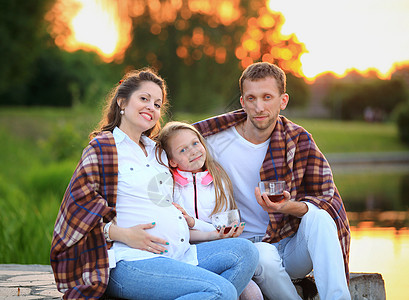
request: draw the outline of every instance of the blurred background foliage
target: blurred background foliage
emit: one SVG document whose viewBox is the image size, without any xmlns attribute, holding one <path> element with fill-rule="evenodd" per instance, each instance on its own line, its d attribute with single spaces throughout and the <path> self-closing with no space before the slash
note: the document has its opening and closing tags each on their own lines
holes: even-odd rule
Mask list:
<svg viewBox="0 0 409 300">
<path fill-rule="evenodd" d="M 387 120 L 396 107 L 407 100 L 408 96 L 408 91 L 404 84 L 404 82 L 396 78 L 389 80 L 382 80 L 376 77 L 368 78 L 350 78 L 356 76 L 348 76 L 338 80 L 332 84 L 324 100 L 324 102 L 331 111 L 331 117 L 346 120 L 355 120 L 364 118 L 368 121 L 382 121 Z"/>
<path fill-rule="evenodd" d="M 75 5 L 69 7 L 70 1 L 43 0 L 31 5 L 26 3 L 21 5 L 9 0 L 5 0 L 0 22 L 0 37 L 3 42 L 0 51 L 3 68 L 0 71 L 0 105 L 15 106 L 71 106 L 78 103 L 95 105 L 101 101 L 107 92 L 122 76 L 127 70 L 150 66 L 155 67 L 168 82 L 173 111 L 200 112 L 221 112 L 237 107 L 239 94 L 238 79 L 244 67 L 254 61 L 265 60 L 279 64 L 288 74 L 288 89 L 294 107 L 307 105 L 309 95 L 309 88 L 299 72 L 300 65 L 299 56 L 305 52 L 304 45 L 298 41 L 294 35 L 288 36 L 279 35 L 284 20 L 281 14 L 269 12 L 264 1 L 231 1 L 233 6 L 225 6 L 229 1 L 212 1 L 207 9 L 199 8 L 194 1 L 179 1 L 176 6 L 172 1 L 127 1 L 135 9 L 125 17 L 131 18 L 133 26 L 130 43 L 120 58 L 108 63 L 93 52 L 78 51 L 66 52 L 62 41 L 66 41 L 71 32 L 64 20 L 64 12 L 75 9 Z M 229 19 L 217 12 L 224 9 L 234 10 Z"/>
</svg>

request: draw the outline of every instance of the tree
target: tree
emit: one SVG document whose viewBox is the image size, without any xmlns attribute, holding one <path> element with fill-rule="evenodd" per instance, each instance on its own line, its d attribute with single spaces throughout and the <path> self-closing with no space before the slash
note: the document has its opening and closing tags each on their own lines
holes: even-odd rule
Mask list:
<svg viewBox="0 0 409 300">
<path fill-rule="evenodd" d="M 148 65 L 155 67 L 168 82 L 173 109 L 194 112 L 212 112 L 223 111 L 231 107 L 231 103 L 238 102 L 238 79 L 243 69 L 254 61 L 267 61 L 275 63 L 286 71 L 300 78 L 300 55 L 306 51 L 304 45 L 298 41 L 295 35 L 284 36 L 280 33 L 284 20 L 283 16 L 268 9 L 264 0 L 136 0 L 118 1 L 114 9 L 111 2 L 107 0 L 99 0 L 100 5 L 107 9 L 115 10 L 122 23 L 130 22 L 132 26 L 123 26 L 122 35 L 127 35 L 127 29 L 132 27 L 131 36 L 132 40 L 125 53 L 120 52 L 118 58 L 126 70 L 140 68 Z M 61 47 L 69 47 L 63 43 L 70 39 L 70 29 L 61 27 L 61 23 L 66 23 L 69 18 L 65 12 L 72 0 L 58 0 L 53 9 L 52 18 L 48 18 L 53 24 L 53 36 L 55 40 L 62 41 Z M 289 80 L 289 90 L 293 84 L 299 88 L 301 80 Z"/>
<path fill-rule="evenodd" d="M 286 77 L 287 77 L 287 92 L 290 96 L 290 104 L 289 104 L 291 108 L 296 107 L 305 107 L 308 103 L 311 95 L 310 86 L 305 82 L 304 78 L 296 76 L 291 73 L 288 73 Z"/>
<path fill-rule="evenodd" d="M 335 80 L 329 89 L 328 93 L 323 102 L 331 109 L 333 117 L 347 120 L 358 119 L 363 119 L 365 111 L 371 110 L 374 115 L 373 120 L 381 121 L 389 117 L 392 112 L 399 104 L 404 102 L 407 98 L 407 92 L 404 82 L 400 79 L 383 80 L 373 76 L 368 78 L 356 73 L 344 78 Z"/>
<path fill-rule="evenodd" d="M 244 67 L 256 61 L 267 61 L 275 63 L 285 70 L 299 76 L 299 57 L 305 50 L 303 44 L 299 43 L 295 36 L 282 36 L 280 32 L 284 20 L 281 14 L 272 12 L 266 8 L 266 1 L 237 1 L 201 0 L 178 1 L 179 5 L 172 5 L 172 1 L 128 1 L 132 4 L 144 2 L 146 7 L 133 16 L 134 29 L 132 42 L 125 54 L 125 64 L 134 67 L 149 65 L 155 66 L 166 79 L 169 85 L 174 109 L 195 112 L 211 111 L 218 112 L 227 110 L 239 98 L 238 79 Z M 289 80 L 289 89 L 300 84 L 298 80 Z"/>
<path fill-rule="evenodd" d="M 32 76 L 32 68 L 37 58 L 45 47 L 43 37 L 46 32 L 46 25 L 43 20 L 46 13 L 53 1 L 51 0 L 26 1 L 2 0 L 0 12 L 0 66 L 0 95 L 8 90 L 14 89 L 19 93 L 18 89 L 30 80 Z"/>
<path fill-rule="evenodd" d="M 396 115 L 396 120 L 398 127 L 399 132 L 399 136 L 402 142 L 409 144 L 409 100 L 402 104 L 397 108 Z"/>
<path fill-rule="evenodd" d="M 85 52 L 81 50 L 71 53 L 65 51 L 55 46 L 50 47 L 43 51 L 36 61 L 32 71 L 34 75 L 32 79 L 27 85 L 27 97 L 24 97 L 24 105 L 61 106 L 71 107 L 75 102 L 96 105 L 99 100 L 103 99 L 107 92 L 106 83 L 109 78 L 112 86 L 112 79 L 108 72 L 113 68 L 103 63 L 95 53 Z"/>
</svg>

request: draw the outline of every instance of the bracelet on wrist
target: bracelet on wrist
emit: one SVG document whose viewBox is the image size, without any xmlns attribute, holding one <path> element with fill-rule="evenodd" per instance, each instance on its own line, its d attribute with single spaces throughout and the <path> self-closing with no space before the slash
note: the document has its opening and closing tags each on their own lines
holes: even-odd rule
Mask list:
<svg viewBox="0 0 409 300">
<path fill-rule="evenodd" d="M 105 225 L 103 230 L 104 236 L 107 242 L 112 242 L 114 241 L 110 238 L 109 233 L 110 226 L 112 225 L 112 221 L 106 224 Z"/>
</svg>

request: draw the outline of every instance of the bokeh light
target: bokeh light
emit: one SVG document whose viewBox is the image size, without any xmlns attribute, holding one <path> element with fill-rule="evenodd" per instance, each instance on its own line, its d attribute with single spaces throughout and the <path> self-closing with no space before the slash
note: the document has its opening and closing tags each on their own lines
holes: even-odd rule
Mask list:
<svg viewBox="0 0 409 300">
<path fill-rule="evenodd" d="M 95 51 L 106 61 L 121 61 L 132 40 L 132 30 L 137 30 L 138 18 L 149 15 L 149 32 L 156 38 L 165 41 L 169 38 L 167 28 L 173 26 L 177 30 L 185 34 L 177 41 L 178 46 L 174 49 L 176 56 L 188 65 L 205 57 L 210 57 L 220 64 L 225 64 L 230 57 L 237 59 L 239 67 L 243 68 L 256 61 L 268 61 L 276 64 L 298 76 L 302 76 L 300 57 L 305 51 L 304 45 L 298 40 L 294 34 L 282 35 L 281 30 L 285 19 L 281 14 L 268 9 L 266 1 L 254 1 L 250 3 L 252 11 L 251 16 L 241 5 L 240 0 L 134 0 L 120 1 L 98 0 L 58 0 L 46 18 L 52 25 L 51 32 L 58 46 L 70 51 L 81 49 Z M 235 28 L 235 35 L 223 34 L 221 37 L 217 30 L 221 26 L 228 28 Z M 196 16 L 205 20 L 206 24 L 202 26 L 194 26 L 191 19 Z M 155 62 L 158 67 L 161 63 L 157 57 L 148 53 L 145 58 L 150 62 Z"/>
</svg>

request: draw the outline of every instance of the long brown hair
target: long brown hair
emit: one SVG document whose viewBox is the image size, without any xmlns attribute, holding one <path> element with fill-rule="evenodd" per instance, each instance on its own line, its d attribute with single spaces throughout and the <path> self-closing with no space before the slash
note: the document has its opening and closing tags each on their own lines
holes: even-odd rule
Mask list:
<svg viewBox="0 0 409 300">
<path fill-rule="evenodd" d="M 230 178 L 220 164 L 213 159 L 206 145 L 206 143 L 202 135 L 192 126 L 186 123 L 173 121 L 166 124 L 160 132 L 156 139 L 157 142 L 156 157 L 159 163 L 166 166 L 172 170 L 173 168 L 164 164 L 161 158 L 162 152 L 165 151 L 169 160 L 172 159 L 171 154 L 171 150 L 169 144 L 170 139 L 180 130 L 190 130 L 194 132 L 206 150 L 206 158 L 204 166 L 209 172 L 213 178 L 215 190 L 216 204 L 211 214 L 215 214 L 224 210 L 237 208 L 233 195 L 233 187 Z"/>
<path fill-rule="evenodd" d="M 117 101 L 118 99 L 122 100 L 122 105 L 126 105 L 128 103 L 131 96 L 135 91 L 139 89 L 141 82 L 150 81 L 156 84 L 161 88 L 163 96 L 161 110 L 161 117 L 155 125 L 155 126 L 144 132 L 143 134 L 150 137 L 158 133 L 161 127 L 161 119 L 166 110 L 168 102 L 167 99 L 167 87 L 165 82 L 151 67 L 138 70 L 134 70 L 127 73 L 111 91 L 108 95 L 105 107 L 103 111 L 103 116 L 97 128 L 90 134 L 90 138 L 92 138 L 102 131 L 113 131 L 115 127 L 120 126 L 121 120 L 120 108 Z"/>
</svg>

